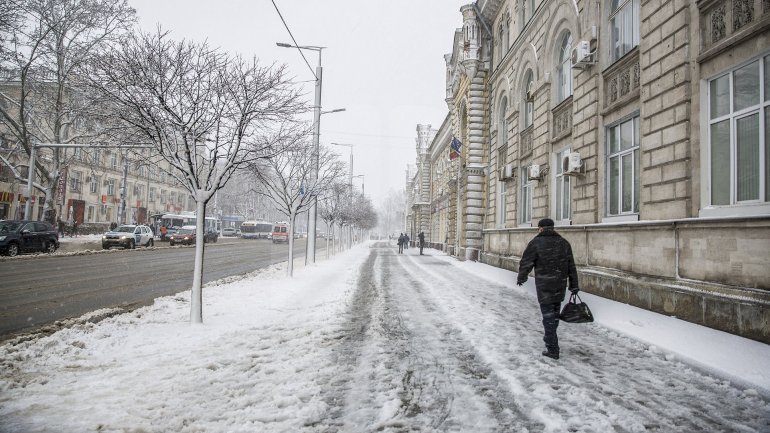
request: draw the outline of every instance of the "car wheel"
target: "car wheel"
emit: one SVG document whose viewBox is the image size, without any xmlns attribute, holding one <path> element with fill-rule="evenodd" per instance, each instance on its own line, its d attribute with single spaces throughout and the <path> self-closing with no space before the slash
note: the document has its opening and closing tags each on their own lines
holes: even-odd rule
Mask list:
<svg viewBox="0 0 770 433">
<path fill-rule="evenodd" d="M 154 246 L 154 242 L 153 239 L 150 239 L 148 243 L 148 247 L 152 247 Z"/>
<path fill-rule="evenodd" d="M 45 247 L 45 251 L 49 254 L 53 254 L 56 250 L 56 246 L 54 242 L 48 242 Z"/>
<path fill-rule="evenodd" d="M 133 240 L 131 240 L 128 245 L 128 249 L 135 249 L 135 244 Z"/>
<path fill-rule="evenodd" d="M 111 248 L 107 245 L 103 244 L 102 247 L 104 250 L 108 250 Z"/>
<path fill-rule="evenodd" d="M 175 242 L 171 241 L 170 240 L 169 245 L 173 247 L 174 245 L 175 247 Z"/>
<path fill-rule="evenodd" d="M 10 243 L 8 247 L 7 254 L 9 256 L 13 257 L 18 255 L 19 253 L 19 247 L 17 243 Z"/>
</svg>

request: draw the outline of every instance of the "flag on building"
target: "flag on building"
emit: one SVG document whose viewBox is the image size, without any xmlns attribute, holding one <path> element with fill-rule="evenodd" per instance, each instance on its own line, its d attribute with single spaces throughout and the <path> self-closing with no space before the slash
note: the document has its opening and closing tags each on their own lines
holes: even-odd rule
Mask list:
<svg viewBox="0 0 770 433">
<path fill-rule="evenodd" d="M 456 137 L 454 137 L 451 143 L 450 148 L 450 152 L 449 156 L 450 160 L 454 160 L 460 156 L 460 151 L 462 144 Z"/>
</svg>

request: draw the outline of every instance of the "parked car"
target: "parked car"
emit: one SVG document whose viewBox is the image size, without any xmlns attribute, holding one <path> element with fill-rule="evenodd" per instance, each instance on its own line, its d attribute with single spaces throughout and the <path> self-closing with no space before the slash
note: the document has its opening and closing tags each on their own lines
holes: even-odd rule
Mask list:
<svg viewBox="0 0 770 433">
<path fill-rule="evenodd" d="M 121 225 L 113 230 L 105 233 L 102 237 L 102 249 L 108 249 L 117 246 L 126 249 L 132 249 L 138 246 L 143 246 L 150 247 L 154 246 L 154 235 L 151 229 L 145 225 Z"/>
<path fill-rule="evenodd" d="M 41 221 L 13 220 L 0 221 L 0 253 L 11 256 L 15 256 L 22 252 L 30 252 L 41 251 L 52 253 L 59 247 L 59 243 L 57 230 L 49 223 Z"/>
<path fill-rule="evenodd" d="M 226 237 L 236 236 L 237 230 L 234 228 L 223 228 L 222 231 L 222 236 L 228 236 Z"/>
</svg>

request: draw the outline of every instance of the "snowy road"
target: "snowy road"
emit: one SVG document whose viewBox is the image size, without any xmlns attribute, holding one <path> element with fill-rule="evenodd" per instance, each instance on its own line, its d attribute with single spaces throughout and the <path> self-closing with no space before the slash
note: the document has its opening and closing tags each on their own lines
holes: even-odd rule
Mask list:
<svg viewBox="0 0 770 433">
<path fill-rule="evenodd" d="M 681 335 L 714 345 L 709 351 L 731 352 L 734 364 L 747 366 L 744 372 L 730 372 L 748 386 L 739 386 L 722 377 L 706 373 L 680 359 L 676 350 L 666 350 L 620 335 L 602 324 L 559 325 L 562 358 L 557 361 L 542 357 L 542 321 L 530 286 L 514 287 L 514 274 L 478 264 L 461 263 L 431 249 L 422 257 L 415 248 L 398 255 L 394 244 L 378 243 L 354 248 L 311 266 L 296 268 L 294 278 L 285 278 L 285 264 L 273 266 L 245 279 L 217 283 L 204 289 L 204 325 L 189 325 L 189 291 L 157 299 L 153 305 L 90 324 L 86 316 L 77 324 L 48 336 L 9 340 L 0 346 L 0 432 L 309 432 L 596 432 L 770 432 L 770 395 L 765 364 L 770 355 L 768 346 L 727 335 L 719 342 L 708 329 L 694 325 Z M 596 309 L 608 315 L 624 313 L 641 327 L 643 318 L 620 304 Z M 668 325 L 675 318 L 651 319 Z"/>
<path fill-rule="evenodd" d="M 597 326 L 560 324 L 562 357 L 558 362 L 542 357 L 542 328 L 539 310 L 534 299 L 507 287 L 480 281 L 477 276 L 458 270 L 441 258 L 417 255 L 414 248 L 399 256 L 394 248 L 380 244 L 371 254 L 363 267 L 350 310 L 348 324 L 336 361 L 341 367 L 342 383 L 328 400 L 336 402 L 328 418 L 337 420 L 329 430 L 366 431 L 387 427 L 399 430 L 472 431 L 630 431 L 770 431 L 770 413 L 766 402 L 742 391 L 642 345 Z M 378 403 L 398 401 L 398 407 L 379 407 Z"/>
</svg>

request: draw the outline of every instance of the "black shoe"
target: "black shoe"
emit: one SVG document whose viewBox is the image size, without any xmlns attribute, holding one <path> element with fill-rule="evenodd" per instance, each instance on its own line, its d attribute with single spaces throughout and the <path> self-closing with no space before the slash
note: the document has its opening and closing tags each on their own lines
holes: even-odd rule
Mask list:
<svg viewBox="0 0 770 433">
<path fill-rule="evenodd" d="M 558 360 L 559 358 L 559 352 L 550 352 L 546 350 L 542 352 L 542 355 L 554 359 Z"/>
</svg>

